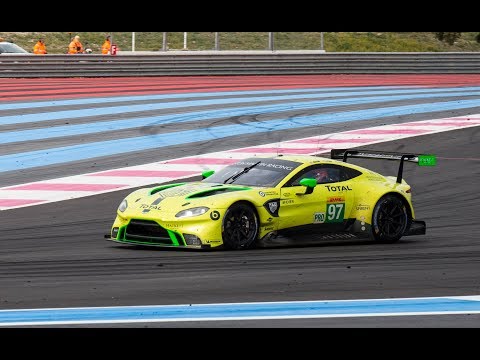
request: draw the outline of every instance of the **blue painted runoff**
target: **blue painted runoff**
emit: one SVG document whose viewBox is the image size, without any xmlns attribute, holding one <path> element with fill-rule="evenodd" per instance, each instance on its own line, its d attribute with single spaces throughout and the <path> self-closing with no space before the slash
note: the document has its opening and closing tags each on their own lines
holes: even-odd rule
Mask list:
<svg viewBox="0 0 480 360">
<path fill-rule="evenodd" d="M 6 110 L 25 109 L 60 106 L 82 105 L 103 104 L 118 102 L 149 101 L 190 98 L 213 97 L 218 97 L 240 95 L 284 94 L 302 92 L 331 92 L 332 90 L 339 91 L 344 91 L 390 89 L 406 89 L 411 88 L 416 89 L 419 87 L 400 86 L 370 86 L 366 87 L 344 87 L 300 88 L 280 90 L 264 90 L 242 91 L 197 92 L 179 93 L 172 94 L 140 95 L 132 96 L 124 95 L 120 96 L 98 97 L 91 97 L 63 100 L 58 99 L 54 100 L 43 101 L 33 100 L 28 102 L 0 103 L 0 111 Z M 474 89 L 472 88 L 462 88 L 465 89 Z"/>
<path fill-rule="evenodd" d="M 338 316 L 349 316 L 385 314 L 393 315 L 397 314 L 430 313 L 457 313 L 480 312 L 480 301 L 461 298 L 436 297 L 430 298 L 359 300 L 316 301 L 268 302 L 216 304 L 192 304 L 174 305 L 99 307 L 44 309 L 0 310 L 0 325 L 7 325 L 13 323 L 29 323 L 91 321 L 106 321 L 159 320 L 180 320 L 191 319 L 196 320 L 207 319 L 252 318 L 293 317 Z"/>
<path fill-rule="evenodd" d="M 300 116 L 288 118 L 280 118 L 275 120 L 251 122 L 245 124 L 220 126 L 162 134 L 154 134 L 137 137 L 68 146 L 0 156 L 0 172 L 31 168 L 88 159 L 97 157 L 114 155 L 145 150 L 152 150 L 161 147 L 212 140 L 242 135 L 317 126 L 334 123 L 367 120 L 383 117 L 396 116 L 479 107 L 480 99 L 421 104 L 416 104 L 343 112 L 306 116 Z"/>
<path fill-rule="evenodd" d="M 0 116 L 0 125 L 28 123 L 68 119 L 70 121 L 74 119 L 87 117 L 124 114 L 138 112 L 181 108 L 184 109 L 191 107 L 232 104 L 236 104 L 267 101 L 284 100 L 306 99 L 310 98 L 314 99 L 330 97 L 341 97 L 365 95 L 366 96 L 375 94 L 374 97 L 366 98 L 365 101 L 388 101 L 403 100 L 419 98 L 427 98 L 443 96 L 478 96 L 478 86 L 475 90 L 441 89 L 398 90 L 378 91 L 374 92 L 370 91 L 346 93 L 334 92 L 318 94 L 283 95 L 258 97 L 222 98 L 218 98 L 211 100 L 198 100 L 142 104 L 79 109 L 58 111 L 38 112 L 31 114 L 26 114 L 10 116 Z M 356 103 L 360 99 L 355 98 L 344 100 L 346 105 L 352 102 Z M 408 93 L 411 95 L 398 96 L 391 96 L 392 94 L 401 94 Z M 337 101 L 341 104 L 340 100 L 332 100 L 329 102 L 333 104 Z M 425 95 L 419 95 L 423 93 L 428 93 Z M 392 97 L 385 99 L 388 95 Z"/>
<path fill-rule="evenodd" d="M 63 137 L 107 132 L 132 129 L 135 128 L 156 126 L 168 124 L 208 120 L 225 117 L 231 117 L 252 115 L 269 114 L 278 112 L 287 111 L 329 107 L 334 106 L 343 106 L 385 102 L 392 101 L 422 99 L 432 98 L 438 96 L 431 94 L 420 94 L 422 95 L 408 96 L 403 95 L 384 97 L 367 97 L 318 101 L 298 102 L 270 105 L 198 111 L 187 113 L 165 115 L 149 117 L 142 117 L 125 120 L 101 121 L 75 125 L 73 124 L 47 127 L 38 129 L 4 132 L 0 132 L 0 144 L 4 144 L 17 142 L 49 139 Z M 456 94 L 442 94 L 442 97 L 459 96 L 479 96 L 480 92 L 467 92 Z M 17 117 L 22 122 L 26 119 Z"/>
</svg>

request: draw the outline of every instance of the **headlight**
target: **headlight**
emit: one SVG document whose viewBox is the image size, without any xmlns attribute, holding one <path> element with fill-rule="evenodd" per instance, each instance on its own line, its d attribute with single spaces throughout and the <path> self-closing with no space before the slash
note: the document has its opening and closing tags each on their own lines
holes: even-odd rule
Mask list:
<svg viewBox="0 0 480 360">
<path fill-rule="evenodd" d="M 198 216 L 203 214 L 207 212 L 210 209 L 207 207 L 196 207 L 198 208 L 193 208 L 181 211 L 176 214 L 175 217 L 179 218 L 188 217 Z"/>
<path fill-rule="evenodd" d="M 124 212 L 127 208 L 128 207 L 128 203 L 126 199 L 124 199 L 119 206 L 118 209 L 120 212 Z"/>
</svg>

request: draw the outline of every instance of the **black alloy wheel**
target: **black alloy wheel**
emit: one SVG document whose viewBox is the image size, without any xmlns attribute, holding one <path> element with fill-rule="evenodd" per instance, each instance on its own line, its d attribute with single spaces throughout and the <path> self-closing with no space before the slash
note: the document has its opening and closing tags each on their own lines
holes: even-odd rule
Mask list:
<svg viewBox="0 0 480 360">
<path fill-rule="evenodd" d="M 227 211 L 224 217 L 222 225 L 222 237 L 225 248 L 235 250 L 248 249 L 254 244 L 257 236 L 259 227 L 257 214 L 252 206 L 244 203 L 234 203 Z"/>
<path fill-rule="evenodd" d="M 372 230 L 374 239 L 383 243 L 393 243 L 398 241 L 408 229 L 410 221 L 406 207 L 403 201 L 398 197 L 391 195 L 386 195 L 379 200 L 375 206 L 372 217 Z"/>
</svg>

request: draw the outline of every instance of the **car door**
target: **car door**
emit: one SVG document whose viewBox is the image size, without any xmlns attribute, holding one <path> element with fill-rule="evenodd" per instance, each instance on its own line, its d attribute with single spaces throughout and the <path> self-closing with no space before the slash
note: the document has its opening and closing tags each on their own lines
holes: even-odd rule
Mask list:
<svg viewBox="0 0 480 360">
<path fill-rule="evenodd" d="M 289 181 L 285 186 L 281 188 L 281 196 L 279 214 L 279 230 L 292 228 L 301 229 L 318 233 L 335 232 L 342 231 L 348 218 L 353 206 L 354 194 L 351 181 L 345 179 L 342 166 L 327 164 L 317 164 L 303 170 Z M 315 178 L 319 182 L 310 194 L 306 187 L 299 185 L 300 180 L 304 178 Z M 326 171 L 330 173 L 330 177 L 321 179 L 315 175 Z"/>
</svg>

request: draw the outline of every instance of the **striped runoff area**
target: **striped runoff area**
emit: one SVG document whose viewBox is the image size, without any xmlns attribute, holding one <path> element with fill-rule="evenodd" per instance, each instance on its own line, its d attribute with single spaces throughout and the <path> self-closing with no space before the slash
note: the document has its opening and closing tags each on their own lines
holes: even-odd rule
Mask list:
<svg viewBox="0 0 480 360">
<path fill-rule="evenodd" d="M 359 146 L 402 138 L 478 125 L 478 115 L 465 116 L 480 113 L 480 74 L 366 75 L 315 75 L 115 78 L 21 79 L 0 79 L 0 211 L 70 199 L 191 177 L 207 169 L 218 169 L 238 159 L 259 154 L 297 153 L 302 154 L 320 154 L 335 148 Z M 441 112 L 455 112 L 459 116 L 446 119 Z M 386 125 L 373 128 L 379 121 Z M 408 121 L 411 116 L 410 123 L 394 124 L 401 121 Z M 422 123 L 411 121 L 430 118 Z M 180 150 L 183 158 L 176 158 Z"/>
<path fill-rule="evenodd" d="M 135 166 L 126 167 L 91 173 L 22 184 L 0 188 L 0 210 L 5 210 L 71 199 L 142 186 L 165 182 L 195 176 L 208 169 L 216 170 L 245 157 L 270 155 L 291 153 L 296 154 L 320 154 L 329 152 L 331 149 L 355 147 L 382 142 L 464 128 L 469 127 L 480 126 L 480 114 L 473 115 L 435 119 L 386 125 L 328 134 L 230 150 L 161 161 Z"/>
<path fill-rule="evenodd" d="M 280 319 L 287 320 L 298 319 L 384 316 L 440 315 L 455 314 L 480 314 L 480 296 L 472 296 L 405 298 L 353 300 L 337 300 L 237 303 L 197 304 L 169 305 L 138 306 L 96 307 L 0 310 L 0 325 L 5 327 L 22 326 L 130 323 L 165 322 L 255 320 Z"/>
<path fill-rule="evenodd" d="M 283 102 L 274 106 L 266 105 L 267 111 L 261 106 L 233 108 L 214 110 L 196 111 L 185 113 L 185 109 L 174 108 L 181 114 L 142 117 L 131 120 L 116 119 L 105 123 L 92 116 L 88 123 L 70 124 L 71 119 L 66 117 L 68 126 L 63 125 L 49 126 L 50 121 L 46 121 L 45 128 L 36 128 L 32 130 L 23 130 L 5 131 L 1 137 L 5 144 L 7 154 L 0 156 L 0 172 L 21 170 L 42 166 L 48 166 L 86 160 L 98 157 L 114 156 L 142 151 L 150 151 L 170 146 L 191 144 L 199 141 L 208 142 L 243 135 L 261 135 L 275 131 L 303 129 L 345 122 L 357 122 L 395 116 L 405 116 L 423 113 L 467 109 L 480 107 L 480 99 L 457 100 L 394 106 L 380 106 L 379 103 L 395 100 L 417 101 L 427 96 L 423 94 L 406 97 L 382 97 L 356 98 L 347 104 L 338 100 L 331 102 L 320 101 L 314 105 L 316 112 L 327 106 L 346 106 L 346 110 L 309 115 L 286 115 L 281 112 L 292 111 L 296 113 L 315 110 L 303 102 L 297 104 L 291 103 L 286 106 Z M 348 110 L 347 105 L 355 106 L 366 105 L 373 108 L 358 110 Z M 474 91 L 454 95 L 457 96 L 480 96 L 480 92 Z M 60 142 L 62 146 L 45 147 L 51 140 Z M 246 122 L 236 123 L 238 117 L 249 118 Z M 139 136 L 125 135 L 125 130 L 132 131 Z M 98 141 L 100 133 L 103 139 L 115 135 L 115 138 Z M 215 126 L 205 125 L 204 121 L 215 122 Z M 435 94 L 439 97 L 454 96 L 451 94 Z M 269 119 L 257 119 L 263 113 Z M 23 115 L 18 117 L 18 123 L 23 123 Z M 32 150 L 25 152 L 25 143 Z M 180 124 L 190 128 L 182 131 Z M 15 142 L 9 145 L 9 139 Z"/>
</svg>

